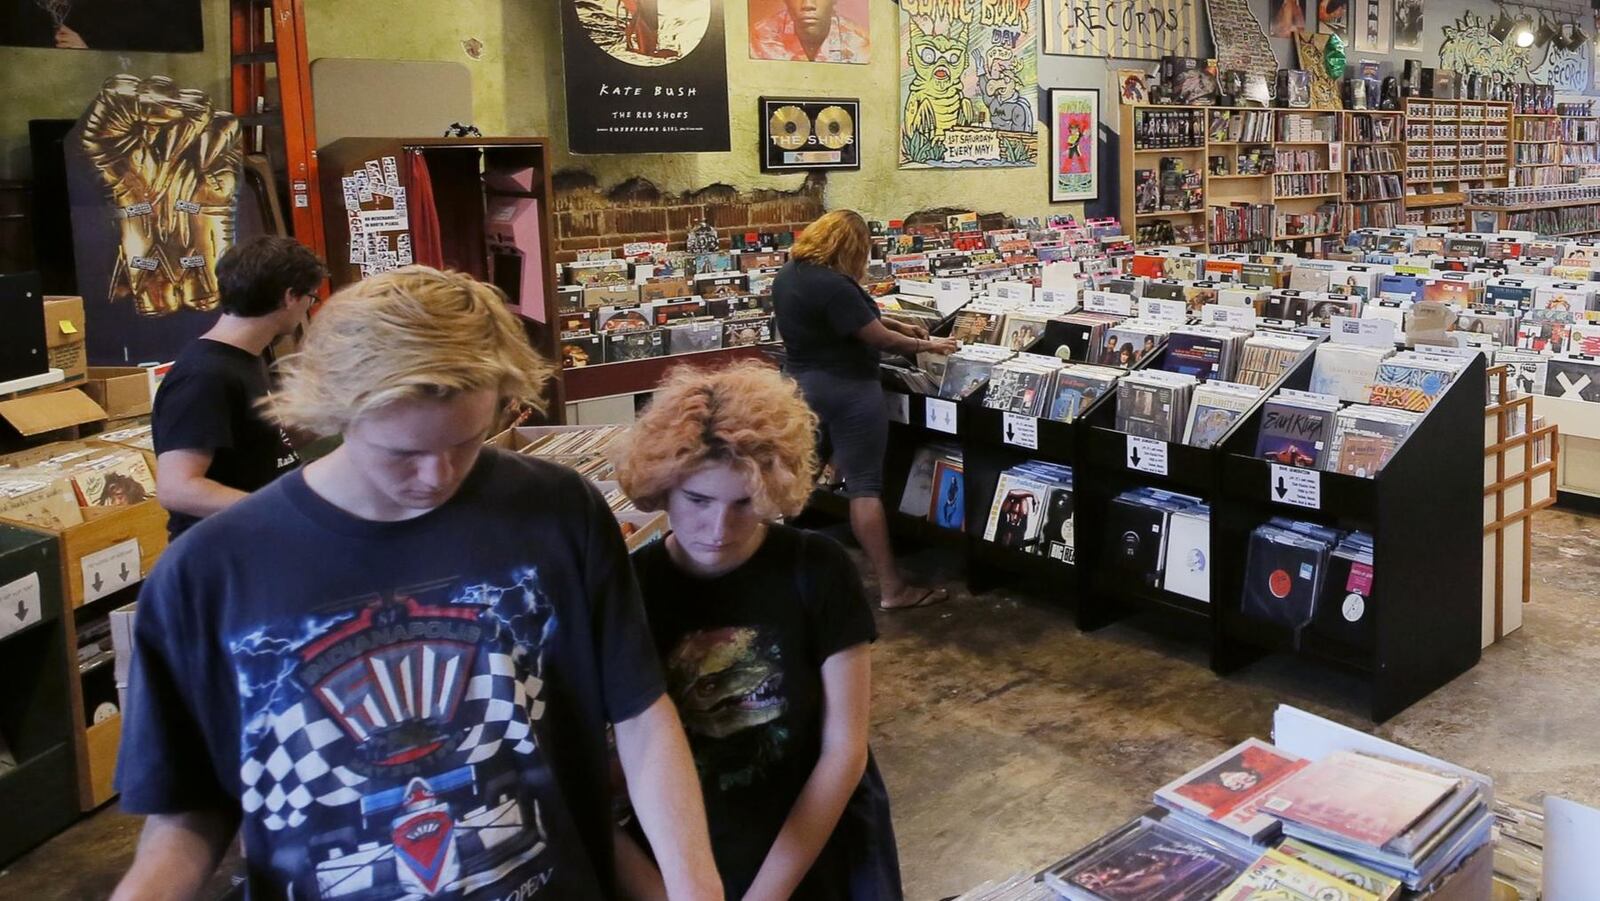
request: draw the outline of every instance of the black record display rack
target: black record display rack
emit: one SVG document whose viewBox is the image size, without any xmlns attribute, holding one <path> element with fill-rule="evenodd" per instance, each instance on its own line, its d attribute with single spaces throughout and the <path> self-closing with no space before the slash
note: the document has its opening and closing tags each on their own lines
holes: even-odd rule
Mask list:
<svg viewBox="0 0 1600 901">
<path fill-rule="evenodd" d="M 908 422 L 892 426 L 883 498 L 897 540 L 937 544 L 965 552 L 969 587 L 978 593 L 1019 578 L 1045 586 L 1045 600 L 1071 608 L 1079 629 L 1094 630 L 1139 612 L 1162 616 L 1208 650 L 1211 668 L 1228 675 L 1270 653 L 1286 653 L 1355 674 L 1365 684 L 1370 717 L 1381 723 L 1477 664 L 1480 650 L 1482 472 L 1478 453 L 1487 382 L 1481 356 L 1465 368 L 1374 479 L 1317 470 L 1299 470 L 1297 493 L 1273 483 L 1273 464 L 1253 457 L 1264 403 L 1280 389 L 1307 389 L 1314 357 L 1308 353 L 1264 392 L 1260 401 L 1211 449 L 1158 441 L 1159 465 L 1139 454 L 1151 445 L 1117 430 L 1114 391 L 1098 399 L 1070 424 L 1040 418 L 1032 430 L 1015 430 L 1015 418 L 984 406 L 982 391 L 955 405 L 953 432 L 945 401 L 912 394 L 886 382 L 892 406 L 903 402 Z M 1373 535 L 1375 580 L 1361 628 L 1331 634 L 1318 620 L 1297 632 L 1244 615 L 1241 602 L 1250 532 L 1276 515 Z M 1119 493 L 1146 486 L 1200 498 L 1210 506 L 1210 603 L 1128 580 L 1107 566 L 1109 506 Z M 984 530 L 1001 473 L 1025 461 L 1056 463 L 1073 467 L 1075 562 L 1066 563 L 983 540 Z M 917 446 L 941 439 L 962 448 L 965 506 L 965 534 L 896 511 Z M 812 510 L 837 516 L 846 512 L 842 499 L 819 491 Z M 1030 352 L 1050 354 L 1064 341 L 1049 329 Z M 1165 345 L 1135 368 L 1160 365 Z M 1315 506 L 1308 506 L 1307 484 L 1316 484 Z"/>
</svg>

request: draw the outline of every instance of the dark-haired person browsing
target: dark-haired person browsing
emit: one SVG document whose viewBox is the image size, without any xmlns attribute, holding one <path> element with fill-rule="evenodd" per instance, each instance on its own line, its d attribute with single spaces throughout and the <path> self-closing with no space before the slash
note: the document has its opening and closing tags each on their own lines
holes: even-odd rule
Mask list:
<svg viewBox="0 0 1600 901">
<path fill-rule="evenodd" d="M 234 246 L 216 264 L 222 315 L 213 327 L 181 352 L 155 396 L 152 417 L 152 435 L 157 455 L 157 497 L 169 513 L 169 534 L 173 540 L 201 519 L 230 506 L 299 464 L 298 457 L 281 428 L 262 418 L 256 406 L 270 391 L 265 351 L 279 337 L 292 335 L 305 321 L 326 271 L 312 252 L 292 239 L 265 235 Z"/>
<path fill-rule="evenodd" d="M 881 608 L 892 609 L 926 606 L 944 600 L 945 594 L 907 583 L 894 560 L 882 499 L 888 420 L 879 372 L 880 350 L 910 355 L 922 352 L 951 353 L 957 342 L 944 338 L 931 339 L 925 330 L 882 318 L 877 305 L 859 285 L 869 257 L 870 234 L 864 219 L 853 211 L 829 212 L 805 229 L 791 249 L 791 260 L 774 279 L 773 296 L 778 327 L 787 348 L 787 366 L 819 420 L 849 500 L 851 528 L 878 577 Z"/>
</svg>

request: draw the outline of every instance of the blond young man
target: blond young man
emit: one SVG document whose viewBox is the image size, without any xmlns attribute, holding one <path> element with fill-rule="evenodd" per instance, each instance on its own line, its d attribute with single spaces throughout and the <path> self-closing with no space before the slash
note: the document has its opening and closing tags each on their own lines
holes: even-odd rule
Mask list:
<svg viewBox="0 0 1600 901">
<path fill-rule="evenodd" d="M 611 722 L 635 811 L 656 852 L 671 898 L 721 898 L 692 759 L 662 678 L 618 527 L 599 493 L 568 469 L 482 447 L 507 400 L 532 400 L 553 369 L 531 350 L 498 291 L 464 276 L 411 266 L 349 286 L 325 306 L 308 331 L 302 353 L 288 360 L 268 413 L 283 426 L 344 437 L 339 449 L 196 525 L 162 560 L 141 592 L 131 690 L 117 780 L 124 809 L 149 815 L 135 860 L 115 898 L 191 898 L 214 868 L 237 827 L 243 833 L 250 898 L 408 897 L 597 899 L 613 897 L 613 836 L 606 728 Z"/>
</svg>

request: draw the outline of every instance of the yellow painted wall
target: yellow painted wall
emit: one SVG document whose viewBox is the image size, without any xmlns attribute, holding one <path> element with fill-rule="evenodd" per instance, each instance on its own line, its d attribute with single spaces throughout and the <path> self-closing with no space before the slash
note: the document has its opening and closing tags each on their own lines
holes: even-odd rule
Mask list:
<svg viewBox="0 0 1600 901">
<path fill-rule="evenodd" d="M 862 101 L 863 170 L 829 174 L 827 205 L 853 207 L 875 217 L 893 217 L 929 207 L 950 206 L 1036 215 L 1077 209 L 1077 205 L 1048 205 L 1045 169 L 900 171 L 897 167 L 897 78 L 898 6 L 890 0 L 873 0 L 872 9 L 873 63 L 863 66 L 757 61 L 748 59 L 746 2 L 725 0 L 733 150 L 716 154 L 570 156 L 560 152 L 557 165 L 592 171 L 606 187 L 638 174 L 667 190 L 684 192 L 718 182 L 741 188 L 794 189 L 803 176 L 761 174 L 756 147 L 758 97 L 776 94 L 854 97 Z M 548 0 L 305 0 L 309 57 L 350 57 L 453 61 L 466 65 L 472 76 L 475 121 L 486 134 L 544 134 L 553 137 L 559 150 L 566 145 L 558 2 Z M 34 116 L 78 116 L 103 78 L 124 68 L 143 74 L 170 74 L 186 86 L 201 87 L 227 103 L 227 0 L 205 0 L 207 50 L 200 54 L 124 54 L 0 48 L 0 72 L 6 72 L 7 101 L 0 105 L 0 178 L 26 174 L 26 120 Z M 461 44 L 472 37 L 484 44 L 481 59 L 470 59 Z"/>
</svg>

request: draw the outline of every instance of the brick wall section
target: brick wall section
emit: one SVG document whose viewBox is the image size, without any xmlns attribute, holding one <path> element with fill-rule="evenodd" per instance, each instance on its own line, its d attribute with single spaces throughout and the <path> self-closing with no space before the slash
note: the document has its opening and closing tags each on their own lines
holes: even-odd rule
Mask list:
<svg viewBox="0 0 1600 901">
<path fill-rule="evenodd" d="M 798 190 L 787 192 L 766 190 L 742 191 L 720 183 L 682 194 L 663 192 L 647 179 L 635 178 L 603 190 L 591 174 L 569 170 L 554 174 L 553 225 L 555 237 L 555 261 L 561 263 L 576 261 L 579 251 L 605 247 L 614 248 L 635 241 L 664 242 L 672 249 L 682 249 L 688 229 L 704 218 L 719 231 L 725 248 L 733 235 L 749 232 L 798 231 L 825 211 L 823 195 L 827 177 L 821 174 L 810 175 Z"/>
</svg>

